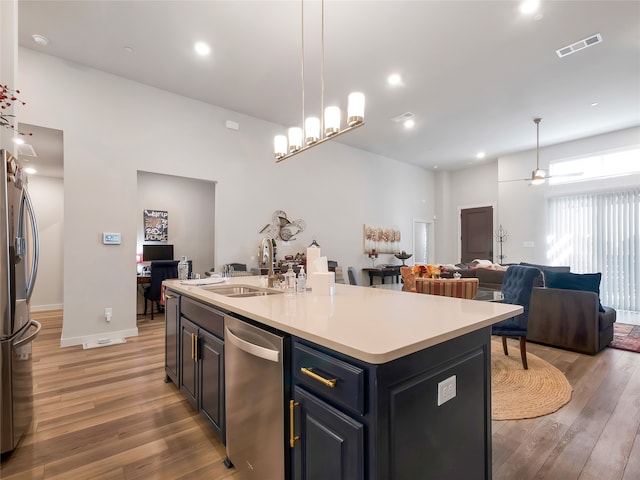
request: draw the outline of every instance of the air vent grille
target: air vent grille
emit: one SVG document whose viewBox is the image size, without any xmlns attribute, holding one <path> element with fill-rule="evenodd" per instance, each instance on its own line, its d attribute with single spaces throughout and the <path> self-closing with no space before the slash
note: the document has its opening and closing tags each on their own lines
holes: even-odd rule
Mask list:
<svg viewBox="0 0 640 480">
<path fill-rule="evenodd" d="M 21 156 L 26 156 L 37 157 L 36 153 L 32 145 L 28 144 L 25 143 L 18 146 L 18 154 Z"/>
<path fill-rule="evenodd" d="M 402 123 L 406 121 L 414 118 L 414 114 L 411 112 L 406 112 L 399 115 L 392 117 L 391 120 L 396 123 Z"/>
<path fill-rule="evenodd" d="M 597 44 L 603 42 L 602 37 L 599 33 L 579 41 L 567 46 L 561 48 L 556 50 L 557 56 L 561 58 Z"/>
</svg>

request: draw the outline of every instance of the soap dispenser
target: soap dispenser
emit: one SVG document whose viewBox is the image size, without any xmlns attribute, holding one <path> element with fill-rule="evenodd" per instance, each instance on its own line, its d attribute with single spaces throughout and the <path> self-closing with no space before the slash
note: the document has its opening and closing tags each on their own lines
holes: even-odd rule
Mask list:
<svg viewBox="0 0 640 480">
<path fill-rule="evenodd" d="M 300 293 L 306 293 L 306 276 L 304 268 L 304 266 L 301 266 L 298 274 L 297 281 L 297 292 Z"/>
<path fill-rule="evenodd" d="M 287 272 L 285 274 L 285 294 L 294 294 L 296 291 L 296 276 L 291 264 L 289 264 Z"/>
<path fill-rule="evenodd" d="M 189 267 L 186 256 L 182 256 L 180 261 L 178 264 L 178 276 L 179 280 L 187 280 L 188 276 L 188 271 Z"/>
</svg>

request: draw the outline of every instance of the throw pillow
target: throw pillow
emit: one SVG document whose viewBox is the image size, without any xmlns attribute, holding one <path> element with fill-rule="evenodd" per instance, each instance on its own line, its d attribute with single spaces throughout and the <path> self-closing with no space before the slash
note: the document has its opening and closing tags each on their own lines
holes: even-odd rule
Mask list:
<svg viewBox="0 0 640 480">
<path fill-rule="evenodd" d="M 545 271 L 545 285 L 550 288 L 565 289 L 585 291 L 591 291 L 599 295 L 601 277 L 601 273 L 585 274 L 578 274 L 565 272 Z M 599 299 L 599 311 L 604 313 L 604 309 Z"/>
</svg>

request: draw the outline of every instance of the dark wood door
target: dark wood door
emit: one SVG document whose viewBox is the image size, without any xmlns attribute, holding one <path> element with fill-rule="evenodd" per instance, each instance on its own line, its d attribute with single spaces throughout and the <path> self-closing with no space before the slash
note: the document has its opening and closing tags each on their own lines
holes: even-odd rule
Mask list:
<svg viewBox="0 0 640 480">
<path fill-rule="evenodd" d="M 461 263 L 471 262 L 475 259 L 493 260 L 493 208 L 492 206 L 467 209 L 461 210 Z"/>
</svg>

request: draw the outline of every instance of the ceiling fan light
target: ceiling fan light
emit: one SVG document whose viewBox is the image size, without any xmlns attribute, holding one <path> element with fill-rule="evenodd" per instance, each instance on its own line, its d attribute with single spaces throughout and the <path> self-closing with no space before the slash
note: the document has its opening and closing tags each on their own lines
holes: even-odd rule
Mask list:
<svg viewBox="0 0 640 480">
<path fill-rule="evenodd" d="M 544 183 L 546 178 L 544 170 L 539 169 L 537 170 L 532 171 L 532 177 L 531 184 L 534 185 L 540 185 Z"/>
</svg>

